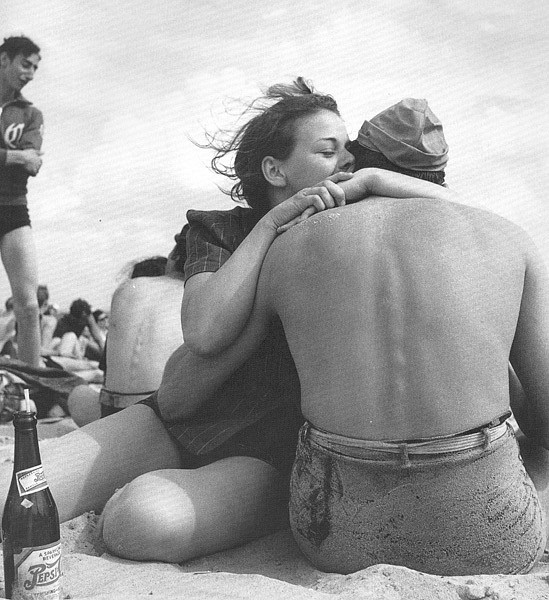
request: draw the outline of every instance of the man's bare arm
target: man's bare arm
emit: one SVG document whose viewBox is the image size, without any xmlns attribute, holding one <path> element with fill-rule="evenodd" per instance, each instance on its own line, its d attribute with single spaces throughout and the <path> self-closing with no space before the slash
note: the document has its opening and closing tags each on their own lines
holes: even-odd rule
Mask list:
<svg viewBox="0 0 549 600">
<path fill-rule="evenodd" d="M 549 450 L 549 275 L 541 257 L 532 244 L 528 257 L 528 262 L 525 276 L 523 294 L 518 322 L 509 360 L 523 389 L 524 395 L 516 394 L 512 396 L 512 407 L 518 424 L 524 434 L 534 442 Z"/>
</svg>

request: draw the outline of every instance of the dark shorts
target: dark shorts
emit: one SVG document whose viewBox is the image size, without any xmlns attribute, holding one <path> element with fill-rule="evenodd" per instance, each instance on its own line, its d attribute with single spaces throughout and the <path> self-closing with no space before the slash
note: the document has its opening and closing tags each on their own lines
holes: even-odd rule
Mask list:
<svg viewBox="0 0 549 600">
<path fill-rule="evenodd" d="M 300 548 L 317 569 L 329 572 L 350 573 L 378 564 L 393 564 L 437 575 L 512 574 L 528 572 L 543 554 L 546 540 L 544 516 L 535 488 L 524 468 L 512 428 L 505 423 L 487 434 L 466 434 L 426 443 L 341 444 L 341 439 L 330 440 L 328 435 L 317 435 L 307 424 L 302 428 L 290 485 L 290 521 L 293 534 Z M 479 438 L 474 446 L 467 438 Z"/>
<path fill-rule="evenodd" d="M 30 219 L 27 205 L 0 205 L 0 238 L 1 238 L 8 233 L 16 229 L 26 226 L 30 226 Z"/>
<path fill-rule="evenodd" d="M 297 421 L 295 418 L 282 415 L 275 411 L 263 416 L 255 423 L 246 427 L 234 434 L 227 440 L 208 452 L 197 454 L 189 451 L 185 442 L 174 434 L 162 419 L 156 400 L 156 393 L 137 403 L 149 406 L 163 422 L 167 430 L 178 446 L 184 465 L 188 468 L 198 468 L 212 463 L 224 458 L 235 456 L 246 456 L 259 459 L 276 468 L 283 477 L 289 480 L 296 450 L 299 430 L 302 420 Z"/>
<path fill-rule="evenodd" d="M 100 391 L 99 398 L 102 418 L 119 412 L 125 408 L 142 400 L 148 400 L 148 397 L 155 393 L 153 391 L 138 393 L 122 393 L 114 392 L 103 387 Z M 143 396 L 147 396 L 147 398 L 143 398 Z"/>
</svg>

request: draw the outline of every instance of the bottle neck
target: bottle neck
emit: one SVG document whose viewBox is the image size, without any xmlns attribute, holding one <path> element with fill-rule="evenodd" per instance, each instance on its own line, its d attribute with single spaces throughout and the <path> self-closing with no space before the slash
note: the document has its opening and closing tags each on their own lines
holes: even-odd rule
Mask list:
<svg viewBox="0 0 549 600">
<path fill-rule="evenodd" d="M 37 420 L 34 413 L 18 412 L 14 416 L 15 440 L 14 471 L 18 472 L 25 469 L 41 464 L 36 425 Z"/>
</svg>

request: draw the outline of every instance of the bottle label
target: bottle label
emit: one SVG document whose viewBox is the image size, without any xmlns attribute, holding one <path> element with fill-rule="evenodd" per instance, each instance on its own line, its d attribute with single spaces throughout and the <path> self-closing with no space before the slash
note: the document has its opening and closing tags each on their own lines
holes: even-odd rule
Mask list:
<svg viewBox="0 0 549 600">
<path fill-rule="evenodd" d="M 16 479 L 20 497 L 46 489 L 48 486 L 45 476 L 44 470 L 42 465 L 39 465 L 23 470 L 16 473 Z"/>
<path fill-rule="evenodd" d="M 61 596 L 60 580 L 61 574 L 61 545 L 58 541 L 48 545 L 22 549 L 21 553 L 14 555 L 15 578 L 14 576 L 12 600 L 58 600 Z"/>
</svg>

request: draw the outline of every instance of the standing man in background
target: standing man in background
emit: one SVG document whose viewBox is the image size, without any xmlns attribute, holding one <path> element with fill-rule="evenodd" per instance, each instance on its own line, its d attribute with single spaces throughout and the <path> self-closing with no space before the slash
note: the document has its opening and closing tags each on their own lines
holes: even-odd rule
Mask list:
<svg viewBox="0 0 549 600">
<path fill-rule="evenodd" d="M 21 95 L 22 88 L 32 80 L 40 62 L 40 48 L 25 36 L 5 38 L 0 48 L 0 255 L 10 283 L 18 327 L 18 358 L 34 367 L 38 367 L 40 359 L 40 343 L 39 310 L 36 292 L 38 283 L 36 252 L 32 235 L 27 204 L 27 181 L 29 176 L 36 176 L 42 164 L 41 153 L 43 122 L 42 113 Z"/>
</svg>

